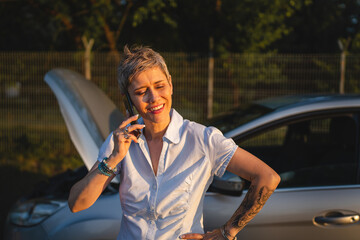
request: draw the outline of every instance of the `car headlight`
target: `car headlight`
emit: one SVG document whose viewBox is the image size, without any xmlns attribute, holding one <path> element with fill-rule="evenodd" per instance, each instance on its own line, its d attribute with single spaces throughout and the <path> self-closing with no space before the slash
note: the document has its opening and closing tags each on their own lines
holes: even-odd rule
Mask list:
<svg viewBox="0 0 360 240">
<path fill-rule="evenodd" d="M 67 203 L 66 201 L 62 201 L 46 200 L 43 199 L 39 200 L 32 200 L 20 203 L 16 205 L 14 209 L 11 210 L 8 217 L 10 222 L 17 225 L 22 226 L 33 226 L 40 223 L 48 217 L 52 215 L 59 210 L 64 207 Z"/>
</svg>

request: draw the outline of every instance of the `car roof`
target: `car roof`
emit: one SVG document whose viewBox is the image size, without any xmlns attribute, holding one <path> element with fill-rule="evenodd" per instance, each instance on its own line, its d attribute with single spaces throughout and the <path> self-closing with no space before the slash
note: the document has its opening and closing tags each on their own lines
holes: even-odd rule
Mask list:
<svg viewBox="0 0 360 240">
<path fill-rule="evenodd" d="M 360 99 L 360 94 L 306 94 L 308 95 L 302 94 L 304 95 L 292 95 L 275 97 L 257 101 L 255 101 L 255 104 L 261 105 L 265 107 L 269 108 L 273 110 L 284 110 L 302 106 L 311 105 L 321 103 L 327 103 L 343 101 L 352 101 L 350 100 L 359 101 Z"/>
<path fill-rule="evenodd" d="M 271 98 L 254 102 L 254 105 L 260 105 L 270 110 L 265 114 L 223 134 L 227 137 L 235 137 L 263 126 L 269 123 L 297 115 L 322 111 L 330 111 L 338 109 L 360 108 L 360 94 L 310 94 L 306 95 L 299 95 L 283 96 Z"/>
</svg>

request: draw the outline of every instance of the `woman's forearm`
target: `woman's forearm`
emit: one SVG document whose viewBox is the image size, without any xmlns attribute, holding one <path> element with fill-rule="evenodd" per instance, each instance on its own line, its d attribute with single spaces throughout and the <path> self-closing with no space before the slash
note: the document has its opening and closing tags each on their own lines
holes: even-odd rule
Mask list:
<svg viewBox="0 0 360 240">
<path fill-rule="evenodd" d="M 106 176 L 106 173 L 102 174 L 98 168 L 99 162 L 96 162 L 91 169 L 87 175 L 81 180 L 74 185 L 71 190 L 69 195 L 68 204 L 72 212 L 77 212 L 86 209 L 92 205 L 98 198 L 102 192 L 111 181 L 115 175 L 110 176 Z M 137 137 L 132 134 L 133 131 L 142 129 L 146 126 L 142 124 L 135 124 L 127 127 L 132 121 L 136 121 L 139 115 L 135 115 L 123 121 L 117 129 L 113 131 L 112 135 L 113 139 L 113 149 L 112 153 L 106 161 L 106 166 L 113 170 L 124 158 L 129 149 L 131 142 L 138 143 Z"/>
<path fill-rule="evenodd" d="M 69 197 L 68 202 L 69 207 L 72 212 L 78 212 L 85 209 L 89 208 L 98 198 L 111 180 L 112 180 L 113 176 L 109 177 L 102 174 L 100 172 L 98 169 L 98 163 L 96 163 L 86 176 L 78 182 L 71 188 Z"/>
<path fill-rule="evenodd" d="M 224 226 L 224 231 L 230 236 L 235 237 L 237 233 L 245 227 L 255 216 L 262 208 L 276 188 L 280 181 L 280 178 L 276 173 L 267 180 L 258 181 L 254 180 L 250 186 L 246 195 L 244 199 L 239 207 L 235 212 L 228 222 Z"/>
</svg>

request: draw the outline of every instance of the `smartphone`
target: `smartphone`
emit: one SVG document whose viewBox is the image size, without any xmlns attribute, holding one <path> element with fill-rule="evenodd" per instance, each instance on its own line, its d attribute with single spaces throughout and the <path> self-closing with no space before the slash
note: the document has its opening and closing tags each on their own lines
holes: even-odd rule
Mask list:
<svg viewBox="0 0 360 240">
<path fill-rule="evenodd" d="M 125 107 L 128 112 L 130 115 L 130 117 L 135 115 L 134 110 L 134 108 L 129 94 L 128 91 L 125 91 L 126 100 L 125 98 L 124 101 Z M 138 129 L 133 131 L 130 133 L 134 135 L 138 138 L 139 138 L 141 134 L 141 130 Z M 129 124 L 133 125 L 138 123 L 137 121 L 133 121 Z"/>
</svg>

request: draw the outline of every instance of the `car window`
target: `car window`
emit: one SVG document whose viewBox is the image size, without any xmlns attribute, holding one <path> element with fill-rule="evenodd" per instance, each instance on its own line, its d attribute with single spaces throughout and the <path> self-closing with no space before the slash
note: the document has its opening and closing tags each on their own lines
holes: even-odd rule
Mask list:
<svg viewBox="0 0 360 240">
<path fill-rule="evenodd" d="M 279 188 L 290 187 L 301 187 L 320 186 L 341 185 L 356 184 L 357 174 L 356 141 L 356 122 L 351 114 L 347 115 L 317 118 L 304 120 L 282 125 L 271 129 L 266 130 L 243 141 L 238 141 L 237 144 L 260 158 L 277 171 L 280 175 L 282 179 Z"/>
<path fill-rule="evenodd" d="M 243 124 L 251 121 L 262 116 L 274 111 L 274 109 L 269 108 L 262 105 L 256 104 L 251 104 L 247 105 L 242 105 L 236 108 L 232 109 L 225 113 L 217 116 L 211 119 L 205 124 L 209 126 L 214 126 L 223 132 L 227 132 L 234 129 Z"/>
</svg>

